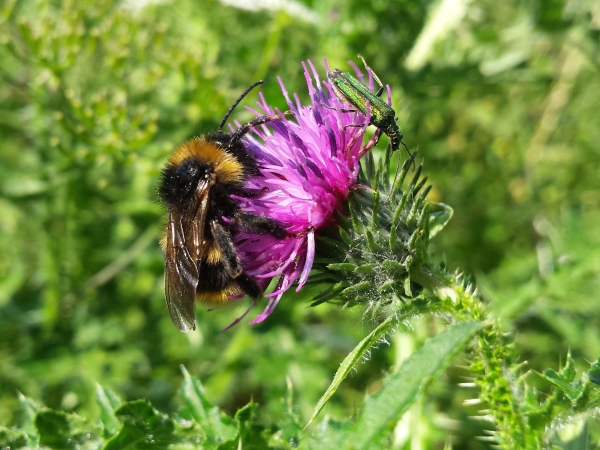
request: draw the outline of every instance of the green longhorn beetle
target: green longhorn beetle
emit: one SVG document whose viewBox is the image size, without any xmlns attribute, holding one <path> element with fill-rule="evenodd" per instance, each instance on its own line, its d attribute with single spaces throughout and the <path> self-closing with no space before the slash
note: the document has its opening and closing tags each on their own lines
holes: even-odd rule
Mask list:
<svg viewBox="0 0 600 450">
<path fill-rule="evenodd" d="M 381 88 L 375 93 L 362 83 L 351 75 L 338 69 L 329 70 L 327 76 L 335 94 L 339 100 L 355 108 L 365 116 L 367 113 L 367 102 L 369 103 L 371 116 L 370 123 L 380 129 L 390 138 L 391 144 L 393 150 L 398 150 L 400 143 L 402 143 L 411 157 L 410 152 L 402 140 L 403 135 L 395 117 L 395 111 L 387 104 L 379 98 L 384 89 L 383 85 L 375 73 L 367 66 L 366 62 L 362 56 L 358 55 L 368 72 L 370 72 Z M 354 112 L 354 110 L 341 110 L 347 112 Z"/>
</svg>

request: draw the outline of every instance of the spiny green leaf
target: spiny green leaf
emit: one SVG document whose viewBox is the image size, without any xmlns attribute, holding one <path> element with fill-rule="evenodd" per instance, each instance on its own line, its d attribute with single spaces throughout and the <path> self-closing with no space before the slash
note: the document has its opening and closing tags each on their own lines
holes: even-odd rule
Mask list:
<svg viewBox="0 0 600 450">
<path fill-rule="evenodd" d="M 348 282 L 344 281 L 345 282 L 339 282 L 317 295 L 313 298 L 310 306 L 313 307 L 323 303 L 336 297 L 348 286 Z"/>
<path fill-rule="evenodd" d="M 25 432 L 32 437 L 37 437 L 37 430 L 35 424 L 35 420 L 37 413 L 44 409 L 33 400 L 25 396 L 19 392 L 18 397 L 22 414 L 22 423 L 21 430 L 25 431 Z"/>
<path fill-rule="evenodd" d="M 390 280 L 383 283 L 377 287 L 377 291 L 381 293 L 383 293 L 389 290 L 394 290 L 395 284 L 396 286 L 396 281 L 394 280 Z"/>
<path fill-rule="evenodd" d="M 79 450 L 82 446 L 86 447 L 99 442 L 102 431 L 100 425 L 91 423 L 89 420 L 75 414 L 70 414 L 60 411 L 56 411 L 45 409 L 36 414 L 35 424 L 39 435 L 40 445 L 52 448 L 65 449 L 75 449 Z"/>
<path fill-rule="evenodd" d="M 255 422 L 256 411 L 257 407 L 256 403 L 251 402 L 247 405 L 239 409 L 236 413 L 235 418 L 239 425 L 238 428 L 239 438 L 239 442 L 229 442 L 219 446 L 217 450 L 235 450 L 244 449 L 255 450 L 268 449 L 268 444 L 265 439 L 265 431 L 264 427 Z"/>
<path fill-rule="evenodd" d="M 390 317 L 383 322 L 361 341 L 346 357 L 341 364 L 334 377 L 333 381 L 319 400 L 312 414 L 307 426 L 314 420 L 327 402 L 333 395 L 346 377 L 359 361 L 362 359 L 366 352 L 379 342 L 381 338 L 393 329 L 392 318 Z"/>
<path fill-rule="evenodd" d="M 401 274 L 406 272 L 406 268 L 402 265 L 396 261 L 387 259 L 389 260 L 384 260 L 381 264 L 381 266 L 385 269 L 387 273 L 393 276 L 400 276 Z"/>
<path fill-rule="evenodd" d="M 175 428 L 174 422 L 165 415 L 160 413 L 153 408 L 151 404 L 143 400 L 138 400 L 125 403 L 115 411 L 117 417 L 123 424 L 119 433 L 106 442 L 102 450 L 144 450 L 149 448 L 156 449 L 168 449 L 170 445 L 184 442 L 184 440 L 174 434 Z"/>
<path fill-rule="evenodd" d="M 417 228 L 418 229 L 415 229 L 413 233 L 409 239 L 407 243 L 407 247 L 412 250 L 413 250 L 417 249 L 421 240 L 421 230 Z"/>
<path fill-rule="evenodd" d="M 360 219 L 360 213 L 357 209 L 353 202 L 348 202 L 348 208 L 350 215 L 350 216 L 352 223 L 352 228 L 353 232 L 357 233 L 361 233 L 364 226 Z"/>
<path fill-rule="evenodd" d="M 104 426 L 104 432 L 103 434 L 105 438 L 109 438 L 118 432 L 121 424 L 117 418 L 114 411 L 122 404 L 122 400 L 118 396 L 108 389 L 96 384 L 96 400 L 100 408 L 100 418 L 101 422 Z"/>
<path fill-rule="evenodd" d="M 427 181 L 427 177 L 423 177 L 415 187 L 414 191 L 414 195 L 417 196 L 420 191 L 423 187 Z M 424 196 L 420 196 L 421 198 Z"/>
<path fill-rule="evenodd" d="M 389 244 L 388 244 L 391 251 L 394 252 L 397 250 L 397 246 L 398 236 L 397 227 L 392 226 L 390 231 L 389 238 Z"/>
<path fill-rule="evenodd" d="M 29 437 L 24 431 L 15 431 L 4 427 L 0 427 L 0 448 L 13 450 L 18 449 L 28 449 L 35 448 L 36 444 Z"/>
<path fill-rule="evenodd" d="M 413 226 L 416 221 L 416 219 L 418 216 L 422 202 L 421 198 L 417 197 L 415 201 L 414 201 L 408 214 L 405 221 L 408 226 Z"/>
<path fill-rule="evenodd" d="M 423 347 L 406 360 L 397 372 L 389 377 L 378 392 L 366 401 L 358 416 L 357 420 L 340 448 L 371 449 L 371 443 L 379 441 L 391 427 L 414 402 L 420 395 L 430 380 L 440 373 L 449 365 L 451 361 L 473 337 L 482 326 L 480 322 L 462 322 L 451 326 L 425 343 Z"/>
<path fill-rule="evenodd" d="M 561 373 L 558 373 L 551 369 L 547 369 L 543 371 L 542 377 L 560 389 L 571 402 L 575 402 L 580 399 L 584 392 L 583 385 L 579 382 L 572 383 L 566 380 Z"/>
<path fill-rule="evenodd" d="M 401 169 L 399 178 L 397 178 L 396 182 L 398 187 L 393 191 L 392 190 L 392 195 L 395 197 L 404 183 L 405 179 L 409 172 L 409 170 L 412 164 L 412 159 L 407 159 L 403 164 Z M 414 154 L 413 152 L 413 157 L 416 157 L 417 152 L 415 152 Z"/>
<path fill-rule="evenodd" d="M 371 181 L 375 180 L 375 166 L 372 152 L 368 152 L 362 160 L 361 171 L 363 167 L 366 173 L 366 179 Z"/>
<path fill-rule="evenodd" d="M 423 229 L 422 230 L 425 242 L 425 246 L 423 246 L 422 251 L 427 252 L 427 248 L 429 244 L 430 239 L 429 220 L 430 216 L 429 211 L 429 203 L 427 203 L 423 209 L 422 215 L 422 219 L 419 224 L 419 228 Z M 426 254 L 420 256 L 425 260 L 426 258 Z"/>
<path fill-rule="evenodd" d="M 367 244 L 369 248 L 369 250 L 373 253 L 378 253 L 382 251 L 381 247 L 376 243 L 373 233 L 369 230 L 365 230 L 365 232 L 367 240 Z"/>
<path fill-rule="evenodd" d="M 359 266 L 358 266 L 354 269 L 354 273 L 359 274 L 368 273 L 372 273 L 373 269 L 377 267 L 377 264 L 373 263 L 366 263 L 368 264 L 363 264 Z"/>
<path fill-rule="evenodd" d="M 361 282 L 353 285 L 345 289 L 341 292 L 341 295 L 347 296 L 351 296 L 361 291 L 368 289 L 372 286 L 371 282 L 367 281 L 363 281 Z"/>
<path fill-rule="evenodd" d="M 238 434 L 236 421 L 222 412 L 216 407 L 212 406 L 210 402 L 206 399 L 203 386 L 197 378 L 191 377 L 187 370 L 182 365 L 181 369 L 184 375 L 184 379 L 180 391 L 180 395 L 186 406 L 185 413 L 192 416 L 195 421 L 200 425 L 206 436 L 206 439 L 210 442 L 220 443 L 235 440 Z"/>
<path fill-rule="evenodd" d="M 375 173 L 374 177 L 370 180 L 371 182 L 372 188 L 377 191 L 381 190 L 380 182 L 382 175 L 383 170 L 382 165 L 382 161 L 380 160 L 376 167 Z"/>
<path fill-rule="evenodd" d="M 409 183 L 410 188 L 411 186 L 411 191 L 413 191 L 413 197 L 416 193 L 415 185 L 416 186 L 417 186 L 422 172 L 422 167 L 423 166 L 419 165 L 412 178 L 410 182 Z"/>
<path fill-rule="evenodd" d="M 340 253 L 345 254 L 348 248 L 344 246 L 344 244 L 337 240 L 326 237 L 318 237 L 318 241 L 317 245 L 320 249 L 324 246 L 328 246 L 332 247 Z"/>
<path fill-rule="evenodd" d="M 350 219 L 346 216 L 340 213 L 336 213 L 336 220 L 340 226 L 341 229 L 349 229 L 352 227 L 352 223 Z"/>
<path fill-rule="evenodd" d="M 379 219 L 380 207 L 379 209 L 380 201 L 380 192 L 376 191 L 373 196 L 372 206 L 371 223 L 371 227 L 378 227 L 379 225 Z"/>
<path fill-rule="evenodd" d="M 599 358 L 591 364 L 590 369 L 587 373 L 588 373 L 588 376 L 589 380 L 598 385 L 600 385 L 600 358 Z"/>
<path fill-rule="evenodd" d="M 391 225 L 391 232 L 392 232 L 397 229 L 399 222 L 400 219 L 406 203 L 406 197 L 407 196 L 403 195 L 401 202 L 396 205 L 392 218 Z"/>
<path fill-rule="evenodd" d="M 432 188 L 432 185 L 427 185 L 423 191 L 420 195 L 423 201 L 427 200 L 427 197 Z"/>
<path fill-rule="evenodd" d="M 454 212 L 452 208 L 446 204 L 440 203 L 433 203 L 429 202 L 430 208 L 435 209 L 429 216 L 429 237 L 432 238 L 438 234 L 445 227 L 452 217 Z"/>
<path fill-rule="evenodd" d="M 310 282 L 312 285 L 325 284 L 330 284 L 336 282 L 336 277 L 329 273 L 314 273 L 316 274 L 311 274 L 311 278 Z"/>
<path fill-rule="evenodd" d="M 412 297 L 411 281 L 409 277 L 407 277 L 404 281 L 404 287 L 405 295 L 408 297 Z"/>
<path fill-rule="evenodd" d="M 353 271 L 355 270 L 357 266 L 355 264 L 351 263 L 333 263 L 328 265 L 327 266 L 328 269 L 334 271 Z"/>
<path fill-rule="evenodd" d="M 339 231 L 344 243 L 350 247 L 355 243 L 354 239 L 350 235 L 344 228 L 340 228 Z"/>
</svg>

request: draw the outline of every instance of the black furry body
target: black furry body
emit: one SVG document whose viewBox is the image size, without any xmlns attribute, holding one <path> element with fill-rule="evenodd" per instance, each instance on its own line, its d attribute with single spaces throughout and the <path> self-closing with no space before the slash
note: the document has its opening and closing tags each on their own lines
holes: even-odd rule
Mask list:
<svg viewBox="0 0 600 450">
<path fill-rule="evenodd" d="M 259 195 L 248 191 L 244 186 L 248 177 L 259 174 L 256 160 L 237 136 L 222 132 L 214 132 L 202 137 L 192 139 L 181 145 L 171 156 L 162 173 L 158 191 L 169 212 L 167 231 L 163 244 L 165 252 L 165 293 L 172 320 L 182 332 L 195 328 L 194 300 L 217 306 L 227 303 L 230 297 L 248 295 L 256 300 L 262 296 L 262 289 L 244 272 L 233 242 L 233 236 L 241 229 L 259 234 L 271 234 L 280 240 L 288 235 L 281 225 L 268 218 L 247 214 L 240 210 L 239 201 L 231 196 L 248 197 Z"/>
<path fill-rule="evenodd" d="M 204 136 L 207 145 L 213 145 L 222 151 L 231 154 L 240 163 L 241 169 L 238 180 L 224 181 L 216 180 L 210 192 L 208 217 L 220 218 L 224 216 L 231 217 L 239 208 L 239 202 L 230 196 L 235 195 L 244 197 L 248 191 L 243 186 L 248 177 L 258 174 L 258 168 L 254 156 L 246 149 L 241 141 L 231 142 L 231 134 L 222 132 L 212 132 Z M 194 191 L 200 181 L 215 173 L 215 161 L 193 154 L 186 157 L 180 162 L 168 162 L 161 174 L 161 179 L 158 190 L 161 200 L 171 209 L 177 210 L 182 214 L 187 214 L 194 205 Z M 202 148 L 198 152 L 202 154 Z"/>
</svg>

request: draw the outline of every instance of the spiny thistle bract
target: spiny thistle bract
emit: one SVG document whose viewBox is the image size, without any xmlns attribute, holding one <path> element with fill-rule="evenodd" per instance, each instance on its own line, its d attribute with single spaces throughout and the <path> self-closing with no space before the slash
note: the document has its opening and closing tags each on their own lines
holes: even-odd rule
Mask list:
<svg viewBox="0 0 600 450">
<path fill-rule="evenodd" d="M 390 178 L 392 165 L 399 157 L 397 153 L 392 154 L 389 147 L 377 166 L 371 153 L 365 156 L 357 185 L 349 197 L 347 215 L 338 214 L 339 229 L 319 238 L 317 245 L 317 254 L 310 282 L 314 284 L 327 283 L 332 285 L 314 299 L 312 306 L 331 301 L 350 307 L 361 303 L 375 316 L 379 315 L 384 307 L 389 306 L 396 311 L 404 303 L 416 300 L 424 287 L 432 288 L 440 282 L 430 269 L 427 251 L 430 239 L 430 204 L 427 199 L 431 186 L 426 185 L 427 177 L 421 177 L 422 169 L 421 164 L 411 173 L 412 159 L 406 160 L 401 166 L 397 163 L 395 174 Z M 444 205 L 440 205 L 449 219 L 451 210 Z"/>
</svg>

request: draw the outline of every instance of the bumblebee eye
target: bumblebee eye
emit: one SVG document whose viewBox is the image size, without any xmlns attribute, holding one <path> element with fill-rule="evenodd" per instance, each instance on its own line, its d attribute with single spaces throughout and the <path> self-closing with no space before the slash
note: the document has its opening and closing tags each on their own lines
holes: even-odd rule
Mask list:
<svg viewBox="0 0 600 450">
<path fill-rule="evenodd" d="M 174 174 L 178 179 L 183 180 L 190 180 L 196 179 L 200 170 L 198 162 L 193 160 L 186 160 L 178 166 Z"/>
</svg>

